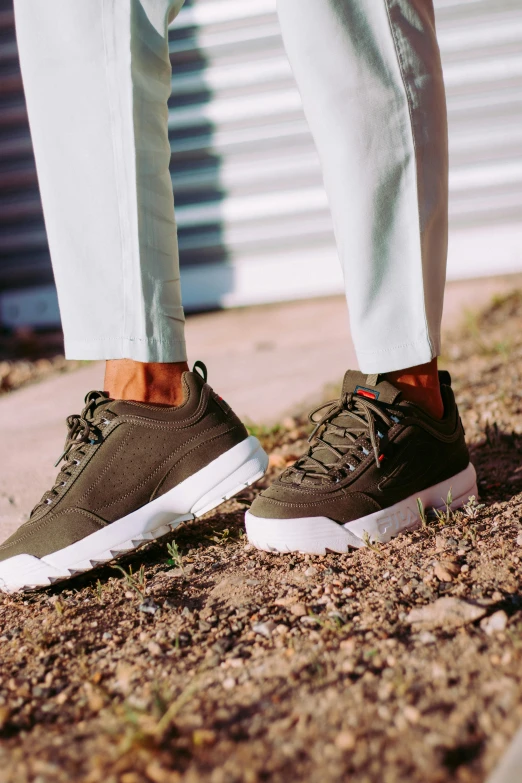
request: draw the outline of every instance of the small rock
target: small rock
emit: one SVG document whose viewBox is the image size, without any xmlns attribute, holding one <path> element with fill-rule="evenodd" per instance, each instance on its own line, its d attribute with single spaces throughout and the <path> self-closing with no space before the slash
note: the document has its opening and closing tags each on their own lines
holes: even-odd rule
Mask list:
<svg viewBox="0 0 522 783">
<path fill-rule="evenodd" d="M 225 679 L 223 683 L 223 687 L 227 690 L 231 690 L 235 687 L 236 683 L 235 679 L 231 677 L 229 677 Z"/>
<path fill-rule="evenodd" d="M 176 578 L 183 577 L 184 575 L 184 571 L 180 568 L 173 568 L 163 573 L 165 574 L 162 574 L 168 578 Z"/>
<path fill-rule="evenodd" d="M 162 650 L 160 646 L 157 642 L 153 641 L 151 641 L 147 646 L 147 648 L 150 654 L 154 657 L 160 657 L 162 654 Z"/>
<path fill-rule="evenodd" d="M 419 634 L 418 638 L 419 642 L 426 645 L 435 643 L 437 640 L 434 634 L 428 631 L 424 631 Z"/>
<path fill-rule="evenodd" d="M 302 617 L 306 615 L 307 611 L 306 606 L 302 603 L 294 603 L 289 608 L 290 612 L 297 617 Z"/>
<path fill-rule="evenodd" d="M 246 581 L 246 585 L 251 586 L 256 586 L 262 583 L 258 580 L 254 579 L 247 579 Z"/>
<path fill-rule="evenodd" d="M 508 618 L 506 612 L 502 610 L 500 610 L 485 618 L 481 621 L 480 626 L 485 633 L 490 636 L 498 632 L 503 632 L 507 626 Z"/>
<path fill-rule="evenodd" d="M 212 650 L 219 655 L 223 655 L 234 647 L 234 636 L 226 636 L 218 639 L 212 646 Z"/>
<path fill-rule="evenodd" d="M 160 611 L 160 607 L 156 604 L 152 598 L 149 597 L 144 599 L 144 600 L 139 606 L 139 611 L 153 615 Z"/>
<path fill-rule="evenodd" d="M 447 545 L 446 541 L 446 537 L 441 535 L 437 535 L 435 539 L 436 550 L 439 551 L 446 549 Z"/>
<path fill-rule="evenodd" d="M 420 714 L 419 710 L 415 707 L 411 705 L 406 705 L 403 710 L 403 714 L 406 719 L 409 723 L 414 724 L 418 723 L 420 718 Z"/>
<path fill-rule="evenodd" d="M 112 639 L 112 633 L 110 632 L 104 632 L 101 639 L 108 640 Z"/>
<path fill-rule="evenodd" d="M 460 565 L 450 560 L 445 559 L 436 562 L 434 572 L 440 582 L 451 582 L 455 576 L 459 574 L 461 569 Z"/>
<path fill-rule="evenodd" d="M 349 730 L 342 730 L 336 737 L 334 742 L 337 748 L 341 750 L 346 751 L 353 750 L 356 744 L 356 740 L 355 736 L 353 732 Z"/>
<path fill-rule="evenodd" d="M 190 633 L 186 631 L 181 631 L 177 637 L 178 641 L 180 647 L 185 647 L 190 645 L 192 641 L 192 637 Z"/>
<path fill-rule="evenodd" d="M 404 620 L 418 630 L 429 630 L 437 628 L 443 628 L 448 631 L 473 622 L 483 617 L 486 612 L 486 608 L 470 601 L 449 596 L 438 599 L 432 603 L 422 607 L 413 608 Z"/>
<path fill-rule="evenodd" d="M 194 730 L 192 737 L 193 744 L 196 746 L 211 745 L 215 744 L 217 737 L 216 732 L 212 730 L 202 728 Z"/>
<path fill-rule="evenodd" d="M 312 577 L 316 575 L 317 574 L 317 570 L 315 567 L 311 566 L 304 571 L 304 575 L 308 577 Z"/>
<path fill-rule="evenodd" d="M 308 626 L 314 626 L 318 624 L 318 619 L 314 617 L 310 616 L 302 616 L 301 618 L 300 616 L 300 621 L 303 625 Z"/>
<path fill-rule="evenodd" d="M 461 573 L 468 573 L 470 570 L 470 566 L 467 564 L 463 564 L 461 568 Z"/>
<path fill-rule="evenodd" d="M 517 537 L 516 542 L 518 546 L 522 546 L 522 531 Z"/>
<path fill-rule="evenodd" d="M 277 627 L 273 621 L 269 621 L 265 622 L 259 623 L 253 625 L 252 628 L 254 632 L 263 636 L 268 639 L 270 639 Z"/>
</svg>

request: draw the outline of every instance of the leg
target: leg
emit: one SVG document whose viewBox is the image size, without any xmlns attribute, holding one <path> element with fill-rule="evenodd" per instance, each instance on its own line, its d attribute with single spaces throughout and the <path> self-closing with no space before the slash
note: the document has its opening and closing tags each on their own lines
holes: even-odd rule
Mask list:
<svg viewBox="0 0 522 783">
<path fill-rule="evenodd" d="M 345 280 L 354 340 L 361 369 L 368 373 L 395 371 L 410 367 L 409 375 L 415 374 L 416 366 L 431 362 L 439 351 L 447 243 L 447 138 L 445 96 L 432 5 L 428 0 L 385 0 L 371 4 L 362 0 L 331 0 L 303 5 L 299 0 L 279 0 L 279 15 L 287 50 L 302 97 L 304 108 L 321 159 Z"/>
<path fill-rule="evenodd" d="M 168 49 L 167 22 L 182 6 L 182 0 L 132 0 L 116 4 L 102 0 L 85 3 L 51 0 L 43 4 L 30 0 L 16 0 L 17 35 L 43 205 L 59 300 L 68 358 L 123 360 L 153 363 L 183 363 L 172 367 L 174 382 L 185 367 L 184 316 L 181 301 L 176 230 L 171 180 L 169 172 L 170 148 L 167 131 L 167 102 L 171 88 L 171 72 Z M 108 367 L 109 392 L 127 388 L 130 364 Z"/>
<path fill-rule="evenodd" d="M 354 340 L 363 372 L 347 371 L 339 399 L 324 404 L 310 415 L 316 426 L 309 450 L 257 497 L 245 517 L 249 541 L 268 551 L 322 553 L 364 546 L 371 539 L 385 542 L 420 523 L 417 503 L 438 507 L 451 495 L 454 509 L 476 493 L 476 477 L 469 456 L 448 375 L 436 375 L 445 270 L 447 230 L 447 149 L 444 92 L 430 0 L 327 0 L 305 3 L 299 0 L 279 0 L 279 10 L 286 44 L 303 97 L 304 107 L 321 156 L 347 288 Z"/>
<path fill-rule="evenodd" d="M 24 73 L 45 213 L 59 290 L 68 351 L 83 358 L 109 358 L 106 377 L 111 396 L 98 391 L 88 392 L 81 414 L 67 417 L 68 432 L 57 479 L 33 510 L 27 522 L 0 546 L 0 591 L 17 591 L 66 579 L 126 553 L 217 506 L 262 476 L 269 462 L 260 445 L 223 400 L 206 383 L 206 368 L 191 372 L 186 368 L 172 193 L 169 172 L 166 102 L 171 89 L 167 39 L 167 15 L 182 5 L 165 0 L 91 0 L 84 4 L 60 0 L 48 0 L 44 11 L 36 0 L 20 0 L 17 9 Z"/>
</svg>

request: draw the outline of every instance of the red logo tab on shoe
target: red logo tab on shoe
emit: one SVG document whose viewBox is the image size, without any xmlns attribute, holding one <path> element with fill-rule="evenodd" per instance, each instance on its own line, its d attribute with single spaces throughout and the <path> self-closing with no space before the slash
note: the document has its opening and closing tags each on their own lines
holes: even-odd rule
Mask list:
<svg viewBox="0 0 522 783">
<path fill-rule="evenodd" d="M 358 385 L 355 389 L 355 393 L 361 396 L 371 399 L 378 399 L 380 392 Z"/>
</svg>

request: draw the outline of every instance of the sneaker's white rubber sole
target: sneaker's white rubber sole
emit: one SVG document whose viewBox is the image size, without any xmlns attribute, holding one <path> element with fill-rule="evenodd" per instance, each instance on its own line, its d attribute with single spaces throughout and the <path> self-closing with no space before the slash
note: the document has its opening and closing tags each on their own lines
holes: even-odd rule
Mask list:
<svg viewBox="0 0 522 783">
<path fill-rule="evenodd" d="M 87 571 L 101 564 L 108 562 L 172 531 L 181 523 L 203 515 L 263 476 L 268 464 L 268 458 L 256 437 L 250 436 L 166 493 L 135 511 L 71 545 L 40 558 L 24 553 L 0 562 L 0 590 L 10 593 L 47 586 Z"/>
<path fill-rule="evenodd" d="M 444 508 L 450 489 L 453 497 L 451 508 L 455 509 L 465 504 L 470 496 L 478 495 L 475 470 L 471 462 L 466 469 L 449 479 L 414 494 L 390 507 L 342 525 L 326 517 L 314 517 L 287 519 L 276 519 L 256 517 L 250 511 L 245 514 L 246 529 L 249 542 L 259 549 L 271 552 L 298 552 L 310 554 L 324 554 L 328 551 L 343 553 L 350 548 L 365 547 L 366 533 L 371 541 L 387 542 L 400 533 L 418 527 L 421 523 L 416 499 L 420 498 L 425 508 Z"/>
</svg>

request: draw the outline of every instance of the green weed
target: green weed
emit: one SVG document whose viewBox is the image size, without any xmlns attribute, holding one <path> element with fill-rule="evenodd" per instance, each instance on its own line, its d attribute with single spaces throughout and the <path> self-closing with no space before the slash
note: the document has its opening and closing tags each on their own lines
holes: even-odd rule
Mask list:
<svg viewBox="0 0 522 783">
<path fill-rule="evenodd" d="M 125 569 L 119 565 L 115 564 L 111 567 L 118 570 L 123 574 L 125 586 L 131 590 L 135 591 L 139 595 L 142 600 L 144 600 L 146 596 L 146 578 L 144 565 L 141 565 L 140 570 L 133 575 L 132 566 L 129 566 L 129 572 L 125 571 Z"/>
</svg>

